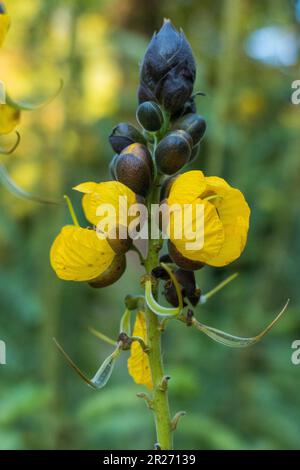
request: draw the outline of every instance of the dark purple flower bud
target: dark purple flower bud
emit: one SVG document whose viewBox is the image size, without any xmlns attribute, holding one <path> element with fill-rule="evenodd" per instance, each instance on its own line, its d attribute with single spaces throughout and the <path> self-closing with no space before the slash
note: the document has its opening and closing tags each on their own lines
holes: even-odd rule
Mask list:
<svg viewBox="0 0 300 470">
<path fill-rule="evenodd" d="M 197 111 L 195 100 L 195 98 L 194 97 L 190 97 L 185 103 L 181 109 L 176 113 L 172 115 L 172 119 L 174 120 L 179 119 L 179 118 L 191 113 L 196 113 Z"/>
<path fill-rule="evenodd" d="M 189 160 L 191 156 L 192 150 L 192 140 L 189 134 L 184 131 L 180 130 L 176 130 L 167 134 L 160 142 L 157 147 L 155 153 L 155 158 L 157 165 L 158 169 L 163 173 L 168 175 L 172 175 L 178 172 Z"/>
<path fill-rule="evenodd" d="M 150 132 L 156 132 L 160 130 L 162 126 L 163 122 L 163 115 L 161 110 L 159 106 L 154 102 L 147 101 L 140 104 L 137 110 L 136 114 L 137 120 L 142 127 L 146 130 Z"/>
<path fill-rule="evenodd" d="M 4 14 L 6 13 L 6 9 L 4 3 L 2 2 L 0 2 L 0 14 Z"/>
<path fill-rule="evenodd" d="M 149 170 L 152 179 L 154 176 L 154 166 L 151 154 L 146 146 L 142 144 L 138 143 L 134 143 L 123 149 L 121 153 L 123 154 L 127 154 L 129 153 L 134 155 L 145 163 Z"/>
<path fill-rule="evenodd" d="M 142 63 L 140 77 L 141 81 L 138 95 L 140 103 L 147 101 L 157 101 L 163 105 L 165 109 L 172 114 L 177 112 L 182 109 L 185 103 L 191 96 L 196 75 L 196 66 L 191 47 L 182 30 L 177 31 L 170 20 L 165 20 L 163 25 L 159 32 L 155 33 L 147 49 Z"/>
<path fill-rule="evenodd" d="M 126 258 L 123 254 L 115 257 L 112 263 L 107 270 L 103 273 L 97 278 L 89 282 L 89 285 L 94 288 L 99 288 L 106 287 L 114 283 L 120 279 L 126 268 Z"/>
<path fill-rule="evenodd" d="M 204 118 L 198 114 L 194 113 L 189 113 L 182 117 L 177 120 L 174 124 L 173 128 L 178 130 L 178 129 L 186 131 L 192 138 L 193 142 L 193 146 L 197 145 L 200 142 L 204 135 L 206 130 L 206 122 Z"/>
<path fill-rule="evenodd" d="M 112 132 L 109 137 L 109 141 L 112 147 L 115 152 L 119 153 L 125 148 L 130 145 L 134 143 L 140 143 L 145 145 L 146 141 L 142 134 L 133 125 L 126 123 L 121 123 L 113 128 Z"/>
<path fill-rule="evenodd" d="M 195 275 L 193 271 L 188 271 L 181 269 L 177 269 L 174 274 L 177 280 L 180 287 L 182 296 L 190 301 L 193 306 L 197 305 L 199 301 L 201 293 L 200 289 L 197 288 L 195 279 Z M 165 284 L 164 290 L 164 294 L 169 303 L 176 307 L 180 304 L 179 303 L 175 287 L 172 281 L 169 279 Z"/>
<path fill-rule="evenodd" d="M 132 144 L 127 147 L 118 155 L 114 157 L 112 167 L 113 165 L 113 173 L 116 180 L 121 182 L 127 186 L 138 195 L 146 196 L 151 186 L 153 177 L 153 162 L 149 151 L 146 146 L 139 144 Z"/>
</svg>

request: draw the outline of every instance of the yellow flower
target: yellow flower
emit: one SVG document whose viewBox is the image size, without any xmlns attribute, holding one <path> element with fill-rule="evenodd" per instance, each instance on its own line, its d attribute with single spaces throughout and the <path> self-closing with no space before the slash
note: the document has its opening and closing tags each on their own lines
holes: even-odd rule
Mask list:
<svg viewBox="0 0 300 470">
<path fill-rule="evenodd" d="M 128 209 L 129 207 L 137 202 L 135 193 L 122 183 L 115 181 L 109 181 L 100 183 L 88 182 L 80 184 L 72 189 L 84 193 L 82 203 L 86 218 L 93 224 L 97 225 L 105 215 L 97 216 L 97 209 L 102 205 L 111 204 L 115 209 L 117 218 L 116 222 L 118 226 L 119 223 L 127 227 L 130 221 L 127 215 Z"/>
<path fill-rule="evenodd" d="M 89 281 L 96 287 L 103 287 L 116 281 L 123 274 L 125 267 L 125 256 L 117 256 L 110 246 L 106 239 L 100 239 L 97 235 L 96 231 L 73 225 L 68 225 L 63 227 L 60 233 L 56 238 L 51 248 L 50 255 L 50 259 L 51 265 L 58 277 L 64 280 L 81 281 Z"/>
<path fill-rule="evenodd" d="M 20 121 L 20 115 L 21 115 L 20 111 L 8 105 L 4 104 L 0 104 L 0 135 L 8 134 L 8 133 L 12 132 L 19 123 Z M 0 14 L 0 18 L 1 20 L 1 16 Z"/>
<path fill-rule="evenodd" d="M 172 185 L 167 201 L 168 205 L 178 205 L 170 215 L 170 238 L 171 242 L 180 255 L 189 260 L 216 266 L 224 266 L 236 260 L 241 254 L 245 247 L 249 225 L 250 209 L 242 193 L 228 184 L 224 179 L 217 177 L 205 177 L 201 171 L 190 171 L 179 176 Z M 175 233 L 177 224 L 176 211 L 184 210 L 181 212 L 185 215 L 184 208 L 186 204 L 189 208 L 189 212 L 183 217 L 182 236 L 178 238 L 178 234 Z M 190 244 L 201 238 L 200 232 L 203 232 L 203 243 L 198 247 L 193 248 Z M 200 223 L 199 215 L 197 211 L 197 205 L 201 205 L 203 209 L 203 218 Z M 191 238 L 192 230 L 196 234 Z M 192 217 L 188 218 L 189 213 Z"/>
<path fill-rule="evenodd" d="M 147 353 L 143 351 L 141 346 L 138 341 L 134 341 L 131 346 L 130 356 L 128 360 L 128 369 L 129 373 L 137 384 L 145 385 L 149 390 L 153 390 L 153 385 L 150 367 L 149 359 Z M 147 342 L 147 336 L 146 321 L 144 312 L 139 311 L 137 314 L 133 332 L 133 336 L 142 338 L 146 344 Z"/>
<path fill-rule="evenodd" d="M 126 266 L 126 260 L 124 253 L 129 249 L 130 245 L 126 240 L 108 240 L 108 238 L 100 237 L 94 229 L 83 228 L 73 225 L 64 227 L 53 243 L 50 254 L 51 265 L 59 278 L 66 280 L 81 281 L 89 281 L 92 286 L 99 287 L 103 287 L 117 281 L 124 271 Z M 120 203 L 119 196 L 125 197 L 128 207 L 132 204 L 136 202 L 136 196 L 131 190 L 121 183 L 113 181 L 101 183 L 88 182 L 78 185 L 74 189 L 85 194 L 82 201 L 83 208 L 88 221 L 95 225 L 97 225 L 103 216 L 96 215 L 96 211 L 102 204 L 110 204 L 115 210 L 117 215 L 120 208 L 122 217 L 127 217 L 127 207 L 122 207 L 122 203 Z M 114 221 L 109 219 L 108 223 L 119 222 L 119 220 Z"/>
<path fill-rule="evenodd" d="M 10 26 L 10 17 L 5 11 L 2 4 L 0 2 L 0 47 L 1 47 L 3 43 Z"/>
</svg>

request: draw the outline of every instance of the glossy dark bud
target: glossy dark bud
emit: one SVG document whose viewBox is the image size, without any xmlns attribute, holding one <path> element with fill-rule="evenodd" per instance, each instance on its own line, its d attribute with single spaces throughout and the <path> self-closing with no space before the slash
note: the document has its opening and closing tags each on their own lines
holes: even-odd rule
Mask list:
<svg viewBox="0 0 300 470">
<path fill-rule="evenodd" d="M 97 278 L 89 282 L 89 285 L 94 288 L 99 288 L 106 287 L 114 283 L 120 279 L 126 268 L 126 258 L 123 254 L 115 257 L 112 263 L 107 270 L 103 273 Z"/>
<path fill-rule="evenodd" d="M 178 307 L 179 303 L 179 302 L 175 286 L 174 285 L 171 280 L 168 280 L 165 284 L 164 288 L 163 293 L 168 303 L 175 307 Z M 181 285 L 180 288 L 182 297 L 184 297 L 184 293 Z M 187 304 L 183 299 L 183 306 L 184 308 Z"/>
<path fill-rule="evenodd" d="M 206 130 L 206 122 L 203 117 L 195 113 L 191 113 L 184 116 L 176 121 L 173 127 L 175 129 L 181 129 L 187 132 L 192 138 L 193 142 L 193 146 L 197 145 L 200 142 L 204 135 Z"/>
<path fill-rule="evenodd" d="M 153 276 L 157 279 L 165 280 L 169 280 L 170 277 L 167 271 L 161 266 L 158 266 L 153 269 L 152 268 L 151 275 Z"/>
<path fill-rule="evenodd" d="M 188 299 L 194 307 L 199 302 L 201 293 L 200 289 L 198 289 L 196 285 L 195 276 L 193 271 L 188 271 L 181 269 L 177 269 L 174 273 L 180 287 L 181 291 L 182 297 Z M 179 305 L 179 302 L 175 287 L 172 281 L 169 279 L 166 283 L 164 289 L 164 294 L 166 298 L 170 304 L 176 307 Z"/>
<path fill-rule="evenodd" d="M 123 226 L 118 226 L 111 230 L 111 231 L 107 236 L 107 240 L 110 246 L 116 254 L 120 255 L 124 254 L 131 249 L 132 245 L 133 242 L 131 238 L 129 237 L 127 228 Z"/>
<path fill-rule="evenodd" d="M 168 175 L 172 175 L 178 172 L 189 160 L 191 155 L 192 149 L 192 142 L 190 136 L 186 132 L 179 130 L 181 131 L 175 131 L 168 134 L 161 140 L 156 149 L 155 153 L 155 157 L 158 168 L 161 172 Z"/>
<path fill-rule="evenodd" d="M 174 121 L 186 115 L 186 114 L 195 113 L 197 112 L 196 103 L 195 104 L 195 99 L 194 97 L 190 97 L 184 104 L 182 108 L 176 113 L 174 114 L 173 112 L 172 118 Z"/>
<path fill-rule="evenodd" d="M 191 96 L 196 75 L 196 67 L 191 47 L 182 30 L 178 31 L 172 24 L 170 20 L 165 20 L 163 25 L 159 32 L 155 33 L 147 49 L 141 66 L 140 79 L 140 86 L 138 94 L 140 103 L 147 101 L 154 101 L 158 100 L 171 114 L 178 112 L 184 105 L 184 104 Z"/>
<path fill-rule="evenodd" d="M 149 169 L 151 177 L 153 178 L 154 176 L 154 166 L 151 154 L 147 147 L 147 146 L 144 145 L 139 143 L 134 143 L 122 150 L 121 154 L 132 154 L 143 161 Z"/>
<path fill-rule="evenodd" d="M 149 167 L 142 158 L 140 158 L 132 153 L 122 153 L 117 156 L 114 166 L 114 170 L 116 178 L 116 180 L 121 182 L 131 189 L 137 194 L 142 196 L 146 196 L 150 188 L 152 181 L 152 176 Z"/>
<path fill-rule="evenodd" d="M 6 12 L 6 8 L 3 2 L 0 2 L 0 14 L 5 14 Z"/>
<path fill-rule="evenodd" d="M 126 123 L 121 123 L 113 128 L 112 132 L 109 137 L 109 141 L 112 147 L 115 152 L 119 153 L 130 144 L 137 143 L 146 144 L 146 141 L 142 134 L 133 125 Z"/>
<path fill-rule="evenodd" d="M 140 104 L 137 109 L 136 116 L 137 120 L 142 127 L 146 130 L 150 132 L 156 132 L 160 130 L 163 124 L 163 115 L 161 110 L 158 104 L 150 101 L 145 102 Z"/>
<path fill-rule="evenodd" d="M 202 263 L 197 261 L 194 261 L 184 257 L 176 248 L 169 239 L 168 244 L 168 248 L 169 254 L 174 263 L 179 267 L 185 270 L 189 271 L 193 271 L 198 270 L 206 266 Z"/>
</svg>

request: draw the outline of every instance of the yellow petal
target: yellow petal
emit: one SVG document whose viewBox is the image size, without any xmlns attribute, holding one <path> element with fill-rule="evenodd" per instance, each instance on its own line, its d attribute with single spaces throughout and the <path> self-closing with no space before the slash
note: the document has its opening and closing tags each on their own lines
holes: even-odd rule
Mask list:
<svg viewBox="0 0 300 470">
<path fill-rule="evenodd" d="M 224 243 L 218 255 L 210 260 L 208 264 L 215 266 L 224 266 L 236 260 L 241 254 L 244 249 L 246 243 L 249 226 L 250 209 L 242 193 L 238 190 L 228 185 L 222 178 L 213 177 L 206 178 L 208 190 L 213 192 L 219 196 L 221 196 L 210 201 L 216 208 L 224 228 L 224 234 L 225 236 Z"/>
<path fill-rule="evenodd" d="M 178 209 L 183 215 L 182 224 L 175 211 L 170 213 L 170 239 L 180 253 L 185 257 L 191 260 L 198 261 L 204 263 L 209 263 L 210 259 L 216 257 L 220 251 L 224 242 L 224 229 L 217 212 L 215 208 L 210 202 L 197 198 L 193 203 L 188 205 L 190 212 L 186 213 L 183 205 L 179 205 Z M 202 207 L 204 212 L 202 217 L 200 212 L 197 216 L 197 206 Z M 180 232 L 176 233 L 178 226 L 183 231 L 180 237 Z M 193 247 L 189 246 L 192 242 L 196 245 Z M 195 243 L 198 239 L 199 243 Z"/>
<path fill-rule="evenodd" d="M 128 223 L 127 211 L 130 206 L 136 203 L 136 196 L 134 192 L 122 183 L 115 181 L 107 181 L 109 182 L 97 183 L 89 182 L 78 185 L 74 189 L 85 194 L 82 201 L 83 207 L 86 217 L 92 224 L 97 225 L 104 216 L 97 215 L 97 209 L 102 205 L 111 204 L 115 209 L 117 218 L 116 223 L 121 222 L 125 227 Z M 120 221 L 120 213 L 122 221 Z"/>
<path fill-rule="evenodd" d="M 51 265 L 58 277 L 65 280 L 82 281 L 87 281 L 95 279 L 107 270 L 115 258 L 115 254 L 106 240 L 99 239 L 95 231 L 75 226 L 68 225 L 64 227 L 53 243 L 50 253 L 50 259 Z"/>
<path fill-rule="evenodd" d="M 0 104 L 0 135 L 7 134 L 13 131 L 20 121 L 20 115 L 21 115 L 20 111 L 8 105 L 4 104 Z M 1 14 L 0 17 L 1 19 Z"/>
<path fill-rule="evenodd" d="M 134 380 L 138 384 L 145 385 L 149 390 L 153 390 L 153 384 L 151 374 L 149 359 L 147 353 L 145 353 L 139 343 L 136 341 L 132 343 L 130 356 L 128 360 L 128 369 L 129 373 Z M 138 312 L 137 314 L 133 332 L 133 336 L 138 336 L 142 338 L 147 345 L 147 335 L 145 314 L 142 312 Z"/>
<path fill-rule="evenodd" d="M 8 14 L 4 13 L 0 13 L 0 47 L 1 47 L 3 43 L 10 26 L 10 21 L 11 23 L 10 17 Z"/>
<path fill-rule="evenodd" d="M 176 178 L 176 179 L 172 185 L 168 199 L 169 204 L 179 203 L 186 204 L 191 203 L 197 198 L 205 191 L 206 187 L 206 183 L 205 178 L 202 171 L 195 171 L 197 170 L 184 173 Z"/>
<path fill-rule="evenodd" d="M 95 192 L 97 192 L 97 187 L 98 189 L 99 184 L 94 182 L 84 182 L 86 183 L 82 183 L 72 188 L 75 190 L 79 192 L 81 192 L 85 194 L 89 194 Z"/>
<path fill-rule="evenodd" d="M 207 185 L 207 189 L 210 190 L 215 190 L 217 193 L 219 189 L 220 190 L 224 189 L 224 190 L 232 188 L 224 179 L 219 177 L 213 176 L 209 177 L 205 177 L 205 180 Z"/>
</svg>

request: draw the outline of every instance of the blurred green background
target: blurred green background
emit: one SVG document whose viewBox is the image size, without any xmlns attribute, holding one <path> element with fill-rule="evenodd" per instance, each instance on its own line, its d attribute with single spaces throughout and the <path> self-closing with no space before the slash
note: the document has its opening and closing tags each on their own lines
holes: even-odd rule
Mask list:
<svg viewBox="0 0 300 470">
<path fill-rule="evenodd" d="M 256 334 L 270 322 L 289 296 L 291 301 L 287 314 L 263 342 L 247 350 L 229 350 L 195 331 L 175 322 L 168 328 L 164 338 L 166 372 L 171 375 L 170 398 L 172 413 L 184 409 L 189 414 L 181 421 L 175 436 L 175 449 L 300 449 L 300 367 L 291 363 L 291 343 L 300 337 L 299 305 L 300 222 L 299 213 L 300 183 L 300 106 L 291 105 L 291 82 L 300 78 L 299 53 L 300 1 L 219 0 L 212 2 L 208 0 L 16 0 L 6 2 L 12 18 L 12 26 L 0 56 L 0 74 L 14 97 L 30 96 L 36 99 L 51 93 L 62 77 L 66 85 L 59 97 L 44 109 L 22 115 L 22 142 L 14 155 L 4 159 L 11 176 L 24 188 L 36 194 L 58 198 L 66 193 L 71 195 L 83 222 L 79 194 L 72 194 L 71 187 L 83 181 L 109 179 L 108 165 L 113 154 L 106 140 L 111 128 L 120 121 L 134 122 L 139 64 L 153 31 L 159 28 L 164 17 L 170 17 L 177 27 L 183 28 L 193 48 L 198 66 L 196 89 L 208 95 L 198 99 L 198 111 L 208 119 L 208 129 L 200 156 L 194 167 L 223 177 L 243 191 L 252 209 L 252 222 L 246 251 L 237 262 L 224 269 L 205 268 L 196 275 L 204 292 L 233 272 L 240 272 L 238 279 L 204 306 L 197 308 L 197 316 L 204 322 L 232 333 L 248 336 Z M 0 449 L 133 449 L 152 448 L 155 441 L 153 418 L 143 401 L 134 395 L 143 388 L 135 385 L 127 374 L 126 353 L 120 358 L 108 387 L 98 392 L 89 389 L 68 367 L 51 341 L 54 335 L 90 377 L 112 349 L 89 333 L 88 327 L 93 326 L 110 336 L 116 337 L 125 294 L 139 292 L 140 271 L 135 255 L 131 256 L 126 273 L 118 283 L 104 290 L 94 290 L 85 284 L 63 282 L 56 278 L 49 265 L 49 248 L 60 227 L 71 220 L 65 207 L 40 205 L 18 199 L 0 187 L 0 338 L 7 344 L 7 365 L 0 365 Z"/>
</svg>

